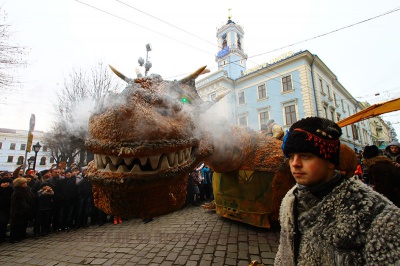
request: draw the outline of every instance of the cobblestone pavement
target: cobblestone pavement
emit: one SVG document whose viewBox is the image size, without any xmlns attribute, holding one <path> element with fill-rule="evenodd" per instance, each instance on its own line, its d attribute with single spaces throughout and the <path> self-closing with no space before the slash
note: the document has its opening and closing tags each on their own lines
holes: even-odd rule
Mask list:
<svg viewBox="0 0 400 266">
<path fill-rule="evenodd" d="M 48 236 L 37 239 L 29 238 L 19 243 L 11 244 L 7 242 L 0 244 L 0 265 L 142 265 L 186 265 L 190 266 L 215 265 L 233 265 L 248 266 L 251 260 L 257 260 L 271 266 L 278 246 L 279 236 L 278 230 L 270 230 L 254 227 L 217 216 L 215 212 L 194 206 L 185 208 L 174 213 L 155 218 L 152 222 L 146 224 L 138 219 L 129 220 L 117 225 L 109 223 L 102 226 L 91 226 L 84 229 L 56 234 L 52 233 Z M 31 233 L 30 227 L 27 233 Z"/>
</svg>

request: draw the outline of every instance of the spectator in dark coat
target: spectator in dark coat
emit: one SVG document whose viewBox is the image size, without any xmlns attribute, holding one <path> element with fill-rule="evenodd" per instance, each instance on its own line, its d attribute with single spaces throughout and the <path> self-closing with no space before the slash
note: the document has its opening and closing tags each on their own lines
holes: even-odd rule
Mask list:
<svg viewBox="0 0 400 266">
<path fill-rule="evenodd" d="M 47 175 L 42 178 L 41 188 L 37 193 L 37 204 L 36 215 L 35 219 L 34 232 L 35 238 L 42 236 L 47 236 L 49 232 L 50 228 L 51 218 L 54 200 L 54 192 L 49 184 Z"/>
<path fill-rule="evenodd" d="M 88 219 L 91 209 L 93 199 L 92 186 L 92 185 L 85 172 L 85 170 L 82 174 L 82 178 L 78 184 L 78 190 L 79 206 L 77 218 L 77 227 L 87 227 L 88 225 Z"/>
<path fill-rule="evenodd" d="M 10 219 L 10 243 L 18 242 L 25 238 L 28 221 L 29 217 L 31 216 L 33 203 L 34 203 L 34 196 L 30 189 L 27 185 L 27 181 L 24 177 L 19 177 L 13 180 L 14 191 L 11 198 Z"/>
<path fill-rule="evenodd" d="M 11 198 L 13 191 L 13 189 L 11 185 L 12 181 L 10 177 L 11 175 L 7 172 L 3 172 L 1 177 L 0 180 L 0 242 L 4 241 L 6 237 L 6 232 L 8 223 L 10 218 L 10 214 Z"/>
<path fill-rule="evenodd" d="M 71 170 L 65 170 L 65 178 L 60 180 L 58 184 L 59 190 L 59 197 L 58 197 L 60 210 L 59 208 L 59 231 L 69 231 L 71 227 L 73 218 L 74 208 L 78 199 L 78 188 L 76 184 L 76 177 L 72 175 Z"/>
<path fill-rule="evenodd" d="M 400 207 L 400 171 L 393 163 L 390 159 L 384 156 L 379 155 L 379 151 L 377 146 L 373 145 L 365 147 L 363 155 L 364 159 L 363 163 L 367 170 L 369 175 L 370 183 L 373 186 L 374 190 L 382 194 L 392 201 L 396 206 Z"/>
</svg>

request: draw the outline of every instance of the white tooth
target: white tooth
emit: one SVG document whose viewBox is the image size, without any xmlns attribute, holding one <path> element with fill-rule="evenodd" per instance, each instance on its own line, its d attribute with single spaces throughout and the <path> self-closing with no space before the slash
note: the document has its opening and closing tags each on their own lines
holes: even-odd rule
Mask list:
<svg viewBox="0 0 400 266">
<path fill-rule="evenodd" d="M 117 170 L 118 173 L 124 173 L 129 172 L 129 170 L 126 165 L 120 165 Z"/>
<path fill-rule="evenodd" d="M 96 169 L 102 169 L 101 157 L 97 154 L 96 153 L 94 157 L 95 165 Z"/>
<path fill-rule="evenodd" d="M 106 155 L 100 155 L 102 160 L 102 164 L 105 165 L 107 164 L 106 157 Z"/>
<path fill-rule="evenodd" d="M 175 157 L 174 166 L 180 165 L 179 164 L 179 157 L 178 153 L 175 153 Z"/>
<path fill-rule="evenodd" d="M 134 159 L 133 157 L 128 157 L 130 158 L 124 158 L 125 164 L 127 165 L 131 165 Z"/>
<path fill-rule="evenodd" d="M 179 163 L 181 164 L 184 158 L 183 154 L 183 150 L 180 150 L 179 153 Z"/>
<path fill-rule="evenodd" d="M 171 166 L 173 166 L 175 161 L 175 152 L 171 153 L 169 153 L 167 154 L 170 167 Z"/>
<path fill-rule="evenodd" d="M 143 166 L 145 165 L 147 161 L 147 157 L 140 157 L 139 159 L 141 163 L 142 167 Z"/>
<path fill-rule="evenodd" d="M 116 166 L 122 163 L 123 159 L 120 157 L 114 156 L 110 156 L 110 158 L 114 166 Z"/>
<path fill-rule="evenodd" d="M 190 153 L 189 148 L 186 148 L 185 151 L 185 161 L 189 159 L 190 155 Z"/>
<path fill-rule="evenodd" d="M 142 173 L 142 172 L 139 165 L 137 164 L 135 164 L 131 171 L 131 173 Z"/>
<path fill-rule="evenodd" d="M 162 156 L 161 162 L 159 170 L 169 169 L 167 168 L 169 168 L 169 164 L 168 161 L 167 156 L 163 155 L 165 156 Z"/>
<path fill-rule="evenodd" d="M 160 155 L 157 155 L 153 156 L 149 156 L 151 168 L 154 169 L 156 169 L 158 165 L 160 159 Z"/>
<path fill-rule="evenodd" d="M 115 172 L 117 170 L 115 166 L 109 163 L 108 163 L 105 169 L 105 171 L 109 171 L 110 173 L 110 171 Z"/>
</svg>

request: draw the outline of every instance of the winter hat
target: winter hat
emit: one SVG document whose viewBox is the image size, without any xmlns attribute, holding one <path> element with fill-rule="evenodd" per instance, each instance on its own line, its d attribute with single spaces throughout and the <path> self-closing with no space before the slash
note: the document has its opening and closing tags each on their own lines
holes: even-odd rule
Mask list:
<svg viewBox="0 0 400 266">
<path fill-rule="evenodd" d="M 293 124 L 283 139 L 282 150 L 287 158 L 291 153 L 311 153 L 323 159 L 325 159 L 333 163 L 337 166 L 339 165 L 340 143 L 339 139 L 342 133 L 341 129 L 337 124 L 330 120 L 324 118 L 314 117 L 309 117 L 300 120 Z"/>
<path fill-rule="evenodd" d="M 35 171 L 33 170 L 28 170 L 27 173 L 27 175 L 31 175 L 31 174 L 35 175 Z"/>
<path fill-rule="evenodd" d="M 23 185 L 23 184 L 27 183 L 27 179 L 22 177 L 17 177 L 19 178 L 14 179 L 13 184 L 14 187 L 22 187 Z"/>
<path fill-rule="evenodd" d="M 379 155 L 379 150 L 377 146 L 375 145 L 369 145 L 371 146 L 367 146 L 364 148 L 363 157 L 363 158 L 368 159 L 375 157 Z"/>
</svg>

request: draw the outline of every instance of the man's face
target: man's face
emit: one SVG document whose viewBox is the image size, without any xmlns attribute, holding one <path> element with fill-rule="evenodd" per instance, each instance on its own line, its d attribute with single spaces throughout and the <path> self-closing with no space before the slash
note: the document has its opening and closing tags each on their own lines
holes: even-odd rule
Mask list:
<svg viewBox="0 0 400 266">
<path fill-rule="evenodd" d="M 310 186 L 322 183 L 332 178 L 334 174 L 335 165 L 328 161 L 318 157 L 311 153 L 293 153 L 289 155 L 289 162 L 291 171 L 297 183 L 306 186 Z"/>
<path fill-rule="evenodd" d="M 391 147 L 390 145 L 390 150 L 392 153 L 397 154 L 399 151 L 399 147 L 392 145 Z"/>
<path fill-rule="evenodd" d="M 66 174 L 65 172 L 65 177 L 68 178 L 69 178 L 73 175 L 72 174 L 71 172 L 67 172 Z"/>
</svg>

